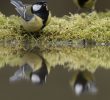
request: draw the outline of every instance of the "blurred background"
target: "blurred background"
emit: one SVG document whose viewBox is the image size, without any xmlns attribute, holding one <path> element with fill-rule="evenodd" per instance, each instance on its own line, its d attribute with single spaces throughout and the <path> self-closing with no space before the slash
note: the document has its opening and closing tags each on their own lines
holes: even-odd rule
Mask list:
<svg viewBox="0 0 110 100">
<path fill-rule="evenodd" d="M 69 13 L 69 12 L 74 13 L 76 9 L 76 6 L 74 5 L 72 0 L 47 0 L 48 2 L 49 9 L 51 10 L 52 14 L 53 15 L 58 16 L 62 16 Z M 11 0 L 1 0 L 0 3 L 0 11 L 6 15 L 17 14 L 14 8 L 9 2 Z M 104 11 L 108 9 L 110 9 L 110 0 L 97 0 L 96 6 L 96 10 L 99 11 Z M 23 2 L 28 3 L 36 2 L 36 0 L 22 0 Z"/>
</svg>

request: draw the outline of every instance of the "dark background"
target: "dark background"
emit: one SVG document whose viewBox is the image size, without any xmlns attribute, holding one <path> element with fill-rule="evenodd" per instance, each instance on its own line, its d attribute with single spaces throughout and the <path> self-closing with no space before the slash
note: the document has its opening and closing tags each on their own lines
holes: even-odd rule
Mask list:
<svg viewBox="0 0 110 100">
<path fill-rule="evenodd" d="M 54 15 L 59 16 L 63 16 L 64 14 L 68 14 L 70 12 L 74 13 L 76 9 L 76 6 L 74 5 L 72 0 L 47 0 L 48 2 L 49 8 L 51 11 L 53 16 Z M 11 0 L 1 0 L 0 3 L 0 11 L 7 15 L 16 14 L 17 14 L 14 8 L 9 2 Z M 97 0 L 96 6 L 96 10 L 99 11 L 105 11 L 105 10 L 110 8 L 110 0 Z M 21 0 L 26 3 L 34 2 L 37 0 Z"/>
</svg>

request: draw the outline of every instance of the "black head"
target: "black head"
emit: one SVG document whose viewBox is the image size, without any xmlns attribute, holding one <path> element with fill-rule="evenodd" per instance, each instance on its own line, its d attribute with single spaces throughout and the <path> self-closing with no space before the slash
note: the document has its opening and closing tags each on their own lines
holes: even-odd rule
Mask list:
<svg viewBox="0 0 110 100">
<path fill-rule="evenodd" d="M 83 72 L 79 72 L 76 79 L 74 86 L 74 88 L 76 95 L 79 95 L 86 92 L 88 93 L 92 93 L 93 94 L 97 92 L 97 89 L 94 81 L 93 80 L 89 80 L 84 76 Z"/>
<path fill-rule="evenodd" d="M 43 28 L 44 28 L 49 15 L 49 12 L 47 2 L 43 1 L 38 1 L 37 3 L 33 4 L 31 9 L 33 14 L 35 14 L 35 15 L 40 17 L 42 19 L 43 23 L 42 29 Z"/>
<path fill-rule="evenodd" d="M 81 72 L 79 72 L 76 79 L 74 86 L 74 88 L 76 95 L 80 95 L 82 93 L 86 90 L 87 90 L 87 86 L 86 86 L 88 81 L 87 80 L 83 75 L 83 73 Z"/>
<path fill-rule="evenodd" d="M 42 84 L 41 85 L 45 83 L 46 81 L 47 73 L 38 72 L 36 71 L 37 72 L 32 72 L 30 76 L 31 82 L 34 84 L 40 84 L 38 85 Z"/>
<path fill-rule="evenodd" d="M 39 12 L 39 13 L 42 12 L 48 11 L 47 2 L 43 1 L 38 1 L 38 2 L 32 5 L 32 12 L 35 14 Z"/>
<path fill-rule="evenodd" d="M 32 82 L 32 83 L 37 84 L 42 84 L 46 82 L 46 78 L 48 74 L 48 70 L 44 60 L 43 59 L 41 68 L 35 71 L 34 71 L 30 74 L 30 78 Z"/>
</svg>

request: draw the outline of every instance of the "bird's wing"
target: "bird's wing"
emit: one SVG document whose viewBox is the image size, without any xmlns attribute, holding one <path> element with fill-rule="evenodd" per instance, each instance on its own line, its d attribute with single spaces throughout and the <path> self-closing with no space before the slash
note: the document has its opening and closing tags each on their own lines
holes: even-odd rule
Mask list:
<svg viewBox="0 0 110 100">
<path fill-rule="evenodd" d="M 23 4 L 20 0 L 10 0 L 10 3 L 15 6 L 16 11 L 18 12 L 23 19 L 27 21 L 28 20 L 32 19 L 33 15 L 30 13 L 27 12 L 31 12 L 26 10 L 28 9 L 26 8 L 30 8 L 28 10 L 32 7 L 30 6 L 32 5 L 27 4 Z"/>
<path fill-rule="evenodd" d="M 19 0 L 10 0 L 10 3 L 16 7 L 17 8 L 26 6 Z"/>
<path fill-rule="evenodd" d="M 30 74 L 33 70 L 28 64 L 25 64 L 19 68 L 14 74 L 14 75 L 9 78 L 9 81 L 12 82 L 18 81 L 23 79 L 27 79 L 28 81 Z"/>
</svg>

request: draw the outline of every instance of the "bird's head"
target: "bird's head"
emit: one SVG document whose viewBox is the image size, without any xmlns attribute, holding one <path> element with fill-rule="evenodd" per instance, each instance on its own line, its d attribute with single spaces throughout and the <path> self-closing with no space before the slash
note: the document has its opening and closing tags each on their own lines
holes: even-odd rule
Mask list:
<svg viewBox="0 0 110 100">
<path fill-rule="evenodd" d="M 39 12 L 40 11 L 48 11 L 47 2 L 46 1 L 38 0 L 40 1 L 36 1 L 38 2 L 32 5 L 32 12 L 35 13 Z"/>
</svg>

